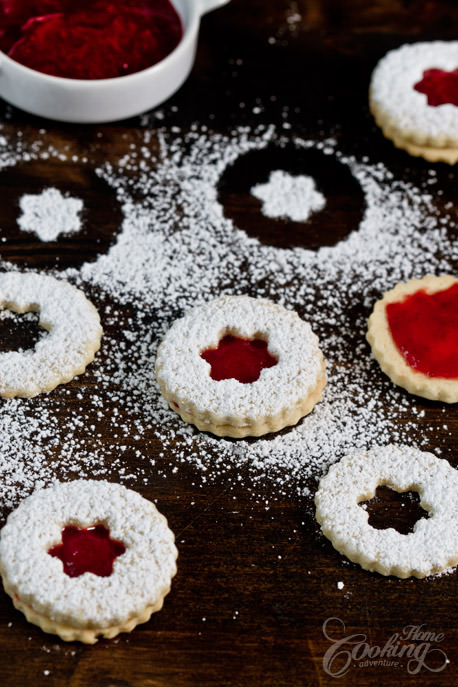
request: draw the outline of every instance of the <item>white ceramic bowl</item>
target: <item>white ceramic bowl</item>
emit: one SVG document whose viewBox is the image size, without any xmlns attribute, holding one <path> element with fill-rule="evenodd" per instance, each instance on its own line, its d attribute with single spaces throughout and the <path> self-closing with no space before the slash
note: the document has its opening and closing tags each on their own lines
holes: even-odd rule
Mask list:
<svg viewBox="0 0 458 687">
<path fill-rule="evenodd" d="M 61 121 L 76 123 L 99 123 L 119 120 L 140 114 L 158 105 L 172 95 L 186 79 L 193 65 L 201 15 L 226 3 L 230 0 L 173 0 L 174 6 L 182 19 L 183 27 L 183 37 L 177 47 L 164 59 L 151 67 L 130 75 L 109 79 L 81 80 L 50 76 L 24 66 L 0 52 L 0 96 L 14 105 L 30 113 Z"/>
</svg>

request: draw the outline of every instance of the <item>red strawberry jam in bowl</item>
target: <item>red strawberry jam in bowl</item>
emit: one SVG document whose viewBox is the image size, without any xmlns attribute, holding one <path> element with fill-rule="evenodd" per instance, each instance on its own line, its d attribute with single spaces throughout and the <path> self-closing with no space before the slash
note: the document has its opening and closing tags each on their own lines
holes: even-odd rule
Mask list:
<svg viewBox="0 0 458 687">
<path fill-rule="evenodd" d="M 398 284 L 377 301 L 368 322 L 367 339 L 371 346 L 373 354 L 383 370 L 393 382 L 411 393 L 430 399 L 453 403 L 458 402 L 458 279 L 448 274 L 440 277 L 429 275 L 421 279 L 415 279 L 403 284 Z"/>
<path fill-rule="evenodd" d="M 219 341 L 217 348 L 204 351 L 200 356 L 212 366 L 210 375 L 213 380 L 219 381 L 233 378 L 244 384 L 255 382 L 259 377 L 262 369 L 273 367 L 279 361 L 269 353 L 267 341 L 260 339 L 248 339 L 228 334 Z"/>
<path fill-rule="evenodd" d="M 26 66 L 49 75 L 77 79 L 100 79 L 113 78 L 141 71 L 159 62 L 174 50 L 182 38 L 183 32 L 180 16 L 168 0 L 86 0 L 76 3 L 65 0 L 36 0 L 32 2 L 8 2 L 0 0 L 0 47 L 8 56 Z"/>
<path fill-rule="evenodd" d="M 99 0 L 75 3 L 68 0 L 28 0 L 24 2 L 0 0 L 0 81 L 0 97 L 32 114 L 62 121 L 80 123 L 108 122 L 135 116 L 156 106 L 172 95 L 184 82 L 192 67 L 196 50 L 200 18 L 204 13 L 226 4 L 229 0 Z"/>
<path fill-rule="evenodd" d="M 53 547 L 48 551 L 49 555 L 58 558 L 62 561 L 65 574 L 71 577 L 78 577 L 86 572 L 90 572 L 101 577 L 109 577 L 113 572 L 113 564 L 116 558 L 124 553 L 127 547 L 121 542 L 111 538 L 109 529 L 103 525 L 96 525 L 88 528 L 81 528 L 74 526 L 66 526 L 62 532 L 62 543 Z"/>
</svg>

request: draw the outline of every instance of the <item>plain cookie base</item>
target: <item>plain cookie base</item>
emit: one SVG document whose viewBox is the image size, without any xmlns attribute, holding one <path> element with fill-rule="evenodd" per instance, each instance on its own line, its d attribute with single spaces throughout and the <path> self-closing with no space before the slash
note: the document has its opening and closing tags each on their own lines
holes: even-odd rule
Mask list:
<svg viewBox="0 0 458 687">
<path fill-rule="evenodd" d="M 215 414 L 209 413 L 203 418 L 176 407 L 176 403 L 167 389 L 160 383 L 162 395 L 168 402 L 171 409 L 178 414 L 186 422 L 194 425 L 201 431 L 209 432 L 220 437 L 241 438 L 251 436 L 258 437 L 270 433 L 277 432 L 289 426 L 297 424 L 301 418 L 309 414 L 321 399 L 323 390 L 326 384 L 325 367 L 323 362 L 322 367 L 322 373 L 319 377 L 315 387 L 302 402 L 273 416 L 267 416 L 256 422 L 252 422 L 247 418 L 239 417 L 237 423 L 225 423 L 223 418 Z"/>
<path fill-rule="evenodd" d="M 458 403 L 458 380 L 427 376 L 409 366 L 395 344 L 390 331 L 386 315 L 386 304 L 402 301 L 405 297 L 418 291 L 423 290 L 430 294 L 447 289 L 458 282 L 458 278 L 448 275 L 438 277 L 429 275 L 421 279 L 414 279 L 406 283 L 399 284 L 383 295 L 382 299 L 376 302 L 372 313 L 368 321 L 368 329 L 366 337 L 371 347 L 373 355 L 378 362 L 383 372 L 396 384 L 411 393 L 432 400 L 454 403 Z"/>
<path fill-rule="evenodd" d="M 321 527 L 322 532 L 339 553 L 369 572 L 376 572 L 384 576 L 395 576 L 402 579 L 413 577 L 421 579 L 449 571 L 458 564 L 458 546 L 456 530 L 457 507 L 455 497 L 458 478 L 458 471 L 446 461 L 431 454 L 406 447 L 388 446 L 346 456 L 332 466 L 321 480 L 315 496 L 316 518 Z M 360 503 L 374 498 L 377 486 L 385 485 L 400 493 L 411 490 L 417 491 L 420 497 L 420 505 L 429 513 L 429 518 L 419 520 L 410 534 L 404 535 L 391 528 L 379 530 L 369 525 L 367 512 L 361 508 Z M 439 502 L 444 492 L 447 498 L 453 500 L 453 514 L 449 516 L 450 508 L 444 510 Z M 386 454 L 393 456 L 393 466 L 387 468 Z M 453 539 L 450 545 L 442 544 L 448 532 Z M 429 535 L 436 546 L 434 551 L 424 531 L 430 531 Z"/>
<path fill-rule="evenodd" d="M 405 151 L 415 157 L 421 157 L 430 162 L 444 162 L 452 165 L 458 163 L 458 147 L 437 145 L 433 140 L 426 143 L 420 142 L 422 138 L 421 133 L 408 135 L 396 126 L 378 107 L 377 103 L 371 100 L 370 104 L 370 108 L 376 122 L 385 137 L 393 142 L 396 147 Z"/>
<path fill-rule="evenodd" d="M 64 641 L 79 641 L 86 644 L 95 644 L 101 637 L 111 639 L 123 632 L 130 632 L 138 625 L 149 621 L 152 614 L 162 609 L 165 596 L 170 591 L 170 587 L 154 605 L 147 606 L 143 613 L 130 619 L 122 624 L 103 628 L 75 627 L 57 622 L 45 615 L 39 613 L 28 605 L 23 603 L 13 591 L 9 589 L 4 579 L 3 584 L 5 591 L 12 599 L 15 608 L 23 613 L 27 620 L 29 622 L 40 627 L 44 632 L 57 635 Z"/>
</svg>

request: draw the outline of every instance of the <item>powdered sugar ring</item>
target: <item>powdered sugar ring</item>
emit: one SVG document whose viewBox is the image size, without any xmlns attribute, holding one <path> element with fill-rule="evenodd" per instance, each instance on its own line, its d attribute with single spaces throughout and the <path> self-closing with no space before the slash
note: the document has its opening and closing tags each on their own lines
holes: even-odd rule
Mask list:
<svg viewBox="0 0 458 687">
<path fill-rule="evenodd" d="M 428 105 L 427 96 L 414 89 L 415 84 L 422 80 L 424 71 L 434 67 L 446 71 L 452 71 L 458 68 L 458 41 L 435 41 L 404 45 L 397 49 L 389 52 L 381 59 L 373 73 L 370 88 L 370 100 L 371 108 L 378 124 L 382 127 L 388 138 L 396 137 L 423 146 L 431 146 L 435 148 L 458 148 L 458 108 L 452 104 L 433 106 Z"/>
<path fill-rule="evenodd" d="M 320 398 L 325 382 L 323 357 L 318 345 L 318 339 L 307 322 L 301 320 L 297 314 L 267 300 L 251 298 L 247 296 L 223 296 L 189 312 L 172 326 L 158 349 L 156 364 L 156 375 L 163 394 L 172 408 L 187 421 L 195 424 L 200 428 L 220 435 L 237 436 L 258 435 L 293 424 L 310 411 Z M 200 356 L 203 351 L 216 347 L 226 333 L 249 339 L 262 338 L 268 341 L 268 352 L 278 360 L 275 366 L 262 370 L 258 380 L 245 385 L 236 379 L 213 380 L 210 375 L 210 365 Z"/>
<path fill-rule="evenodd" d="M 67 382 L 77 375 L 83 373 L 99 348 L 102 332 L 99 316 L 95 308 L 81 291 L 64 281 L 45 275 L 30 273 L 9 272 L 0 274 L 0 306 L 18 313 L 37 311 L 40 316 L 40 326 L 47 330 L 48 334 L 40 338 L 33 349 L 24 351 L 0 352 L 0 395 L 5 397 L 20 396 L 30 397 L 53 389 L 59 384 Z"/>
<path fill-rule="evenodd" d="M 439 459 L 430 453 L 403 446 L 387 445 L 347 456 L 331 467 L 327 475 L 321 479 L 315 498 L 317 519 L 325 535 L 337 550 L 366 569 L 386 575 L 395 575 L 402 578 L 413 576 L 420 578 L 440 572 L 458 563 L 458 472 L 445 460 Z M 417 520 L 412 533 L 404 535 L 391 528 L 379 531 L 368 524 L 368 513 L 357 503 L 374 497 L 377 486 L 387 485 L 400 492 L 411 490 L 417 491 L 421 498 L 420 505 L 429 512 L 429 518 Z"/>
<path fill-rule="evenodd" d="M 107 628 L 122 627 L 131 620 L 143 622 L 145 609 L 158 610 L 176 572 L 176 551 L 173 535 L 165 519 L 151 502 L 123 486 L 102 481 L 77 480 L 69 483 L 58 483 L 27 498 L 10 515 L 0 535 L 0 570 L 6 591 L 23 605 L 63 627 L 70 635 L 62 638 L 92 641 Z M 61 560 L 48 554 L 50 549 L 62 541 L 62 529 L 70 524 L 85 528 L 102 523 L 109 528 L 111 537 L 124 543 L 126 551 L 115 559 L 110 577 L 103 577 L 87 572 L 76 578 L 65 575 Z M 27 615 L 27 608 L 21 608 Z"/>
</svg>

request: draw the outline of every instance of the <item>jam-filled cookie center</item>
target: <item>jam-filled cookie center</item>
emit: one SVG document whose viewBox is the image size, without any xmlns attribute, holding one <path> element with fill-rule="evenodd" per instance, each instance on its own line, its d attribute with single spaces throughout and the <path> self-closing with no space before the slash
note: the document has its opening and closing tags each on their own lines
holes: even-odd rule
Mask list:
<svg viewBox="0 0 458 687">
<path fill-rule="evenodd" d="M 81 528 L 74 526 L 66 526 L 62 532 L 62 543 L 51 548 L 48 552 L 51 556 L 59 558 L 63 564 L 65 574 L 71 577 L 77 577 L 87 572 L 106 578 L 112 574 L 114 560 L 125 552 L 126 548 L 122 542 L 112 539 L 109 530 L 106 526 L 100 524 L 86 528 Z"/>
<path fill-rule="evenodd" d="M 458 106 L 458 68 L 450 72 L 435 68 L 431 68 L 424 71 L 422 79 L 413 86 L 415 90 L 426 95 L 428 104 L 435 107 L 446 104 L 450 104 Z"/>
<path fill-rule="evenodd" d="M 423 290 L 418 291 L 399 302 L 389 303 L 386 307 L 386 314 L 391 335 L 395 344 L 409 366 L 427 376 L 454 379 L 458 379 L 458 282 L 447 289 L 430 294 Z"/>
<path fill-rule="evenodd" d="M 201 357 L 211 365 L 210 377 L 216 381 L 233 378 L 242 383 L 252 383 L 259 379 L 262 369 L 275 366 L 278 362 L 277 358 L 271 355 L 268 350 L 268 342 L 259 338 L 249 339 L 240 337 L 227 333 L 219 342 L 217 348 L 208 349 L 201 353 Z"/>
</svg>

